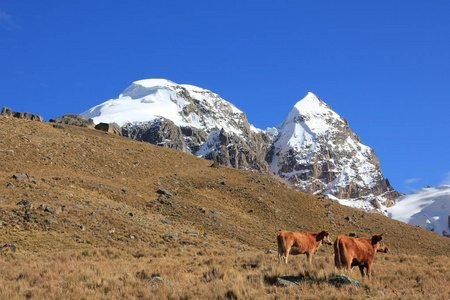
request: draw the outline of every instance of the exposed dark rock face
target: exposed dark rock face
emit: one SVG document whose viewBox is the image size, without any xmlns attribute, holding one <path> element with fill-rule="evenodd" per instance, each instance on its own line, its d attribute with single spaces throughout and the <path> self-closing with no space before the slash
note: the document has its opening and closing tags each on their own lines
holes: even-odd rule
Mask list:
<svg viewBox="0 0 450 300">
<path fill-rule="evenodd" d="M 185 152 L 188 152 L 186 145 L 185 146 L 183 135 L 180 127 L 176 126 L 173 121 L 163 118 L 158 118 L 156 120 L 144 123 L 140 123 L 135 125 L 129 123 L 122 127 L 122 135 L 129 137 L 136 140 L 148 142 L 152 144 Z"/>
<path fill-rule="evenodd" d="M 50 119 L 49 122 L 60 124 L 74 125 L 76 126 L 83 127 L 94 128 L 94 123 L 92 119 L 86 119 L 84 116 L 75 114 L 66 114 L 65 116 Z"/>
</svg>

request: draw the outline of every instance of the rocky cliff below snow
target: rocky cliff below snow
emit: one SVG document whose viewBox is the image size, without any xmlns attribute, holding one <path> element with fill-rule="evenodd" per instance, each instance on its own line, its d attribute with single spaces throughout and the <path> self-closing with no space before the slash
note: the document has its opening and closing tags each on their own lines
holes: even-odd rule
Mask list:
<svg viewBox="0 0 450 300">
<path fill-rule="evenodd" d="M 389 207 L 400 194 L 391 187 L 387 179 L 383 177 L 378 159 L 372 149 L 364 145 L 356 134 L 352 132 L 347 122 L 316 96 L 312 92 L 296 104 L 283 123 L 276 127 L 264 131 L 249 124 L 246 115 L 232 104 L 211 91 L 190 85 L 181 85 L 165 79 L 149 79 L 135 82 L 117 98 L 109 100 L 90 109 L 82 114 L 86 118 L 93 119 L 94 123 L 117 123 L 122 129 L 122 134 L 131 138 L 186 152 L 236 168 L 257 170 L 263 173 L 273 173 L 290 182 L 299 189 L 307 192 L 328 194 L 339 199 L 345 199 L 352 202 L 344 204 L 361 207 L 366 210 L 378 210 L 383 206 Z"/>
</svg>

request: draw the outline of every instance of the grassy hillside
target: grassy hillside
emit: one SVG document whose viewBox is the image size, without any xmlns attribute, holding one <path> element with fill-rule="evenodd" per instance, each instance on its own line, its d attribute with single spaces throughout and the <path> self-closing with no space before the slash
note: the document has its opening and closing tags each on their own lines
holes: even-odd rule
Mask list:
<svg viewBox="0 0 450 300">
<path fill-rule="evenodd" d="M 338 204 L 323 197 L 299 193 L 277 178 L 224 167 L 212 167 L 212 162 L 190 155 L 90 129 L 64 125 L 65 129 L 57 129 L 50 123 L 35 122 L 0 116 L 0 154 L 3 159 L 0 165 L 0 245 L 13 244 L 18 250 L 5 247 L 0 252 L 2 278 L 0 295 L 7 298 L 75 298 L 79 299 L 140 298 L 196 299 L 201 298 L 293 298 L 300 289 L 312 298 L 327 295 L 342 298 L 356 293 L 350 288 L 336 289 L 325 282 L 333 273 L 332 247 L 324 246 L 314 259 L 313 266 L 304 265 L 304 256 L 292 258 L 288 266 L 279 265 L 275 254 L 266 251 L 276 249 L 275 235 L 277 230 L 306 231 L 329 230 L 333 238 L 353 232 L 363 236 L 382 233 L 393 254 L 379 254 L 376 259 L 374 280 L 355 292 L 362 297 L 398 297 L 416 295 L 431 295 L 436 298 L 449 296 L 450 240 L 434 233 L 375 214 L 364 213 Z M 281 288 L 272 284 L 272 279 L 277 276 L 307 274 L 312 281 L 293 288 Z M 154 281 L 156 274 L 172 282 Z M 360 275 L 353 271 L 352 277 L 360 280 Z"/>
</svg>

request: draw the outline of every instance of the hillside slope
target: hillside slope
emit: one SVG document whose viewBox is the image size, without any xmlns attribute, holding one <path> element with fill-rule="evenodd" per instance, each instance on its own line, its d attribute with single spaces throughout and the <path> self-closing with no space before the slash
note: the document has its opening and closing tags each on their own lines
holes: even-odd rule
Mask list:
<svg viewBox="0 0 450 300">
<path fill-rule="evenodd" d="M 377 214 L 364 213 L 320 196 L 307 195 L 294 190 L 279 178 L 217 165 L 192 155 L 92 129 L 47 123 L 0 117 L 0 153 L 3 159 L 0 165 L 0 233 L 0 298 L 5 299 L 295 299 L 300 289 L 304 298 L 366 299 L 382 298 L 411 299 L 428 298 L 447 299 L 450 261 L 449 239 L 427 230 L 402 223 Z M 339 234 L 355 233 L 363 237 L 382 232 L 392 254 L 379 253 L 375 259 L 374 279 L 362 287 L 336 287 L 327 283 L 335 275 L 332 246 L 324 246 L 314 257 L 312 265 L 307 264 L 304 257 L 291 257 L 287 265 L 279 263 L 276 257 L 275 233 L 280 229 L 295 231 L 328 229 L 334 239 Z M 280 276 L 302 279 L 297 288 L 278 286 Z M 359 273 L 343 272 L 361 281 Z"/>
<path fill-rule="evenodd" d="M 406 248 L 410 254 L 431 255 L 450 254 L 449 240 L 429 231 L 402 223 L 377 214 L 364 213 L 341 205 L 322 196 L 307 195 L 296 191 L 276 178 L 253 172 L 224 167 L 211 168 L 211 161 L 200 159 L 192 155 L 89 129 L 65 125 L 65 129 L 54 128 L 53 124 L 0 117 L 0 129 L 3 137 L 0 143 L 0 151 L 3 158 L 0 169 L 1 231 L 3 243 L 14 243 L 21 251 L 32 252 L 46 249 L 59 250 L 108 246 L 123 248 L 130 247 L 130 243 L 154 244 L 172 242 L 170 233 L 178 234 L 178 243 L 189 241 L 199 244 L 206 242 L 213 248 L 215 244 L 228 245 L 242 249 L 254 248 L 264 251 L 276 248 L 274 236 L 277 230 L 283 229 L 295 231 L 328 229 L 333 236 L 354 232 L 364 237 L 376 233 L 384 233 L 386 242 L 393 251 L 403 252 Z M 160 189 L 166 190 L 172 195 L 164 195 Z"/>
</svg>

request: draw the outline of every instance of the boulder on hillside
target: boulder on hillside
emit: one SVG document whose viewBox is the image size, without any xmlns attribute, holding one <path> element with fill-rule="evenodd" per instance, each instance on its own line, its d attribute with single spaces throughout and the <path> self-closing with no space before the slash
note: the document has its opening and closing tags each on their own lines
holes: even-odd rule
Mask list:
<svg viewBox="0 0 450 300">
<path fill-rule="evenodd" d="M 7 107 L 3 107 L 1 112 L 0 115 L 5 116 L 10 116 L 22 119 L 37 121 L 43 122 L 43 117 L 36 114 L 33 114 L 25 112 L 15 112 L 11 110 L 11 109 Z"/>
<path fill-rule="evenodd" d="M 116 134 L 121 136 L 122 135 L 122 131 L 120 127 L 117 123 L 100 123 L 96 125 L 95 124 L 95 129 L 103 131 L 110 133 Z"/>
<path fill-rule="evenodd" d="M 66 114 L 65 116 L 50 119 L 49 122 L 51 122 L 61 124 L 73 125 L 77 126 L 82 127 L 94 128 L 94 123 L 92 119 L 86 119 L 84 116 L 75 114 Z"/>
</svg>

